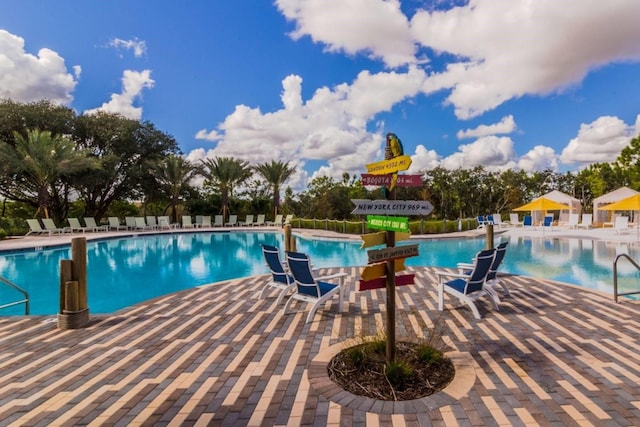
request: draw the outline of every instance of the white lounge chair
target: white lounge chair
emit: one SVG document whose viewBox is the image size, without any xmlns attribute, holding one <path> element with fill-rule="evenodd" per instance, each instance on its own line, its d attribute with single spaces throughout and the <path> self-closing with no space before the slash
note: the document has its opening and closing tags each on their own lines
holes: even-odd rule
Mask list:
<svg viewBox="0 0 640 427">
<path fill-rule="evenodd" d="M 158 225 L 157 220 L 155 216 L 146 216 L 146 224 L 149 229 L 156 229 Z"/>
<path fill-rule="evenodd" d="M 213 226 L 216 227 L 221 227 L 224 225 L 223 220 L 223 215 L 215 215 L 214 220 Z"/>
<path fill-rule="evenodd" d="M 117 231 L 122 230 L 126 230 L 129 228 L 125 225 L 121 225 L 118 217 L 108 217 L 109 227 L 110 230 L 115 230 Z"/>
<path fill-rule="evenodd" d="M 237 215 L 230 215 L 229 218 L 228 223 L 227 221 L 226 226 L 232 227 L 238 225 Z"/>
<path fill-rule="evenodd" d="M 257 218 L 253 224 L 253 226 L 263 226 L 265 225 L 265 221 L 266 215 L 262 214 L 261 214 L 257 216 Z"/>
<path fill-rule="evenodd" d="M 97 231 L 94 229 L 92 229 L 88 227 L 83 227 L 80 222 L 78 218 L 70 217 L 67 220 L 71 229 L 72 232 L 80 231 L 84 233 L 86 231 Z"/>
<path fill-rule="evenodd" d="M 192 220 L 191 216 L 182 216 L 182 228 L 195 228 L 193 222 L 192 224 Z"/>
<path fill-rule="evenodd" d="M 147 224 L 144 217 L 136 217 L 134 218 L 135 222 L 135 226 L 134 229 L 137 230 L 141 230 L 145 231 L 147 230 L 151 230 L 151 229 Z"/>
<path fill-rule="evenodd" d="M 167 229 L 169 230 L 173 228 L 170 222 L 170 220 L 169 216 L 159 216 L 158 219 L 158 229 L 163 230 L 163 229 Z"/>
<path fill-rule="evenodd" d="M 211 216 L 205 215 L 201 217 L 201 220 L 200 227 L 204 228 L 205 227 L 210 228 L 212 227 Z"/>
<path fill-rule="evenodd" d="M 282 226 L 283 220 L 283 215 L 281 214 L 276 215 L 276 216 L 274 221 L 268 221 L 267 220 L 266 225 L 271 226 Z"/>
<path fill-rule="evenodd" d="M 134 217 L 126 216 L 125 219 L 125 223 L 128 230 L 135 230 L 136 228 L 136 222 Z"/>
<path fill-rule="evenodd" d="M 38 219 L 28 219 L 26 220 L 29 226 L 30 230 L 25 236 L 28 236 L 32 234 L 46 234 L 50 235 L 52 234 L 50 231 L 43 229 Z"/>
<path fill-rule="evenodd" d="M 291 224 L 291 222 L 293 218 L 294 215 L 290 214 L 287 214 L 285 218 L 284 225 Z"/>
<path fill-rule="evenodd" d="M 587 228 L 587 229 L 592 227 L 592 219 L 593 215 L 591 214 L 582 214 L 582 218 L 581 222 L 577 224 L 578 229 L 579 228 Z"/>
<path fill-rule="evenodd" d="M 96 231 L 108 231 L 108 225 L 98 225 L 93 217 L 85 217 L 83 218 L 87 227 L 90 228 L 94 229 Z"/>
<path fill-rule="evenodd" d="M 523 222 L 519 221 L 518 214 L 516 213 L 510 213 L 510 218 L 509 222 L 513 227 L 523 226 Z"/>
<path fill-rule="evenodd" d="M 254 215 L 247 215 L 245 219 L 245 221 L 238 223 L 242 226 L 253 226 L 254 224 Z"/>
<path fill-rule="evenodd" d="M 571 228 L 575 228 L 578 226 L 579 222 L 579 214 L 575 213 L 571 213 L 570 212 L 569 217 L 567 224 L 567 227 Z"/>
<path fill-rule="evenodd" d="M 494 226 L 496 226 L 500 228 L 507 224 L 501 220 L 501 215 L 498 213 L 492 215 L 492 218 Z"/>
<path fill-rule="evenodd" d="M 616 216 L 615 221 L 614 228 L 617 234 L 629 233 L 629 221 L 628 223 L 629 218 L 626 216 Z"/>
<path fill-rule="evenodd" d="M 65 233 L 71 233 L 71 229 L 70 227 L 66 227 L 60 228 L 56 226 L 52 219 L 48 218 L 45 218 L 41 220 L 43 224 L 45 229 L 51 233 L 48 234 L 54 234 L 54 233 L 58 234 Z"/>
</svg>

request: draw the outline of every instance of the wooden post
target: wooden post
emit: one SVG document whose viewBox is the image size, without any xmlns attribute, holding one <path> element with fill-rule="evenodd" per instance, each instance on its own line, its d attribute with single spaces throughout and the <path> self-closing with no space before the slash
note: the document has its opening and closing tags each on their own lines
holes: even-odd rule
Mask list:
<svg viewBox="0 0 640 427">
<path fill-rule="evenodd" d="M 72 271 L 73 267 L 73 261 L 64 259 L 60 261 L 60 299 L 59 303 L 60 305 L 59 309 L 59 313 L 63 313 L 65 309 L 66 291 L 66 283 L 73 280 L 73 275 Z"/>
<path fill-rule="evenodd" d="M 486 229 L 486 248 L 489 249 L 494 249 L 494 225 L 492 224 L 487 224 L 485 225 Z"/>
<path fill-rule="evenodd" d="M 87 295 L 87 265 L 86 242 L 86 237 L 79 237 L 77 238 L 73 238 L 71 242 L 71 251 L 73 263 L 73 279 L 78 282 L 79 309 L 82 310 L 88 308 Z"/>
<path fill-rule="evenodd" d="M 80 311 L 79 296 L 79 292 L 78 281 L 67 281 L 65 284 L 65 299 L 64 306 L 65 304 L 64 312 L 74 313 Z"/>
<path fill-rule="evenodd" d="M 291 246 L 291 225 L 287 223 L 284 227 L 284 239 L 285 251 L 290 252 L 288 251 L 292 251 Z"/>
<path fill-rule="evenodd" d="M 387 363 L 391 363 L 395 361 L 395 345 L 396 341 L 395 332 L 395 261 L 391 260 L 386 262 L 386 282 L 387 304 L 387 309 L 386 318 L 387 322 L 386 335 L 386 359 Z M 386 247 L 395 247 L 395 231 L 386 231 Z M 387 135 L 385 149 L 385 160 L 389 160 L 393 158 L 390 140 Z M 396 187 L 386 192 L 386 200 L 396 200 Z"/>
</svg>

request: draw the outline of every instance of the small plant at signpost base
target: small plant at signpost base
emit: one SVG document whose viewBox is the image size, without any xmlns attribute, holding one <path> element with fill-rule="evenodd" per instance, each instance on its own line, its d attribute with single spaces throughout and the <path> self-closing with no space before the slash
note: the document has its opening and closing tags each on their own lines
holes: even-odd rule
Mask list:
<svg viewBox="0 0 640 427">
<path fill-rule="evenodd" d="M 351 393 L 376 399 L 397 401 L 414 399 L 431 395 L 447 386 L 453 378 L 455 370 L 450 360 L 444 355 L 441 328 L 442 323 L 438 320 L 428 336 L 420 340 L 404 340 L 396 342 L 396 359 L 390 362 L 386 361 L 386 347 L 387 343 L 385 335 L 372 338 L 359 338 L 359 342 L 344 349 L 331 360 L 328 369 L 330 379 Z"/>
</svg>

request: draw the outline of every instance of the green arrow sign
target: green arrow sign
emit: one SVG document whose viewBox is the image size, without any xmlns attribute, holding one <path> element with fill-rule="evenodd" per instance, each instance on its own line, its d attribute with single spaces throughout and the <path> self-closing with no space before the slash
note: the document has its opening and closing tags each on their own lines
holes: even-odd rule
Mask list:
<svg viewBox="0 0 640 427">
<path fill-rule="evenodd" d="M 367 225 L 369 228 L 389 231 L 405 232 L 409 232 L 409 228 L 408 217 L 392 217 L 373 215 L 367 215 Z"/>
</svg>

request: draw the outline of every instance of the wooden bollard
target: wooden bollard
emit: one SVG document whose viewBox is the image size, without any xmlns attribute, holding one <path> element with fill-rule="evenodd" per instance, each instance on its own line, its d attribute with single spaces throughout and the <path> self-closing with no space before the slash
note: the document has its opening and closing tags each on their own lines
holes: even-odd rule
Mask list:
<svg viewBox="0 0 640 427">
<path fill-rule="evenodd" d="M 291 225 L 287 223 L 284 227 L 284 239 L 285 251 L 290 252 L 288 251 L 292 251 L 291 246 Z"/>
<path fill-rule="evenodd" d="M 86 242 L 86 238 L 82 237 L 77 238 L 73 238 L 71 244 L 71 251 L 73 263 L 73 279 L 78 282 L 79 309 L 82 310 L 88 308 L 87 295 L 87 263 Z"/>
<path fill-rule="evenodd" d="M 486 227 L 486 249 L 494 249 L 494 225 L 492 224 L 488 224 L 484 227 Z"/>
<path fill-rule="evenodd" d="M 79 292 L 78 281 L 67 281 L 65 284 L 65 297 L 64 308 L 63 312 L 72 313 L 78 312 L 80 310 L 79 299 Z"/>
<path fill-rule="evenodd" d="M 66 293 L 66 283 L 73 280 L 73 275 L 72 268 L 73 261 L 65 259 L 60 261 L 60 286 L 59 284 L 60 292 L 60 296 L 59 303 L 60 301 L 59 313 L 63 313 L 65 309 Z"/>
</svg>

